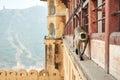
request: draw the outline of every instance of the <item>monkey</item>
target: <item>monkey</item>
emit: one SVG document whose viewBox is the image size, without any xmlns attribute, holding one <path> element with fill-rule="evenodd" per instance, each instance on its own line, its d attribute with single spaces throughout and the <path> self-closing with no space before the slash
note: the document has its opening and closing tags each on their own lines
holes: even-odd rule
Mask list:
<svg viewBox="0 0 120 80">
<path fill-rule="evenodd" d="M 80 57 L 80 60 L 83 60 L 83 55 L 88 42 L 88 33 L 82 28 L 84 27 L 76 27 L 74 30 L 74 45 L 76 54 Z"/>
</svg>

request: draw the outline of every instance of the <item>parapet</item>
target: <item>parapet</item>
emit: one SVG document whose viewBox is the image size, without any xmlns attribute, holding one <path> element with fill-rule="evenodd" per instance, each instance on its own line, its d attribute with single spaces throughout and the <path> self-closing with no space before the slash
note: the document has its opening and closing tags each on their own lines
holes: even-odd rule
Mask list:
<svg viewBox="0 0 120 80">
<path fill-rule="evenodd" d="M 18 71 L 11 70 L 7 71 L 0 69 L 0 80 L 48 80 L 49 79 L 50 80 L 55 79 L 56 80 L 60 80 L 59 73 L 59 71 L 55 69 L 51 69 L 53 70 L 51 71 L 44 69 L 40 71 L 38 71 L 34 69 L 31 70 L 27 72 L 27 71 L 22 69 L 17 72 Z"/>
</svg>

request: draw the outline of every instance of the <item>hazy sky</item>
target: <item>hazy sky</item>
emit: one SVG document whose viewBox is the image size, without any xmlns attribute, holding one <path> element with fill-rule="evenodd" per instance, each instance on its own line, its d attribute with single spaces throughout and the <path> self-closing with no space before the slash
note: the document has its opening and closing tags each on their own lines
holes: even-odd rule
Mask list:
<svg viewBox="0 0 120 80">
<path fill-rule="evenodd" d="M 0 9 L 4 8 L 2 7 L 5 6 L 5 8 L 10 9 L 20 9 L 27 8 L 32 6 L 39 5 L 46 6 L 47 5 L 46 2 L 38 0 L 0 0 Z"/>
</svg>

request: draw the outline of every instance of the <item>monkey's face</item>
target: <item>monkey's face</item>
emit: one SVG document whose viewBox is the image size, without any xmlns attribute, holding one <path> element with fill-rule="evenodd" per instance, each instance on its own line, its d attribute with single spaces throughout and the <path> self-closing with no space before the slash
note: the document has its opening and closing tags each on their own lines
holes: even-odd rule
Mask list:
<svg viewBox="0 0 120 80">
<path fill-rule="evenodd" d="M 87 33 L 85 32 L 80 32 L 79 35 L 79 39 L 82 41 L 86 41 L 88 37 Z"/>
</svg>

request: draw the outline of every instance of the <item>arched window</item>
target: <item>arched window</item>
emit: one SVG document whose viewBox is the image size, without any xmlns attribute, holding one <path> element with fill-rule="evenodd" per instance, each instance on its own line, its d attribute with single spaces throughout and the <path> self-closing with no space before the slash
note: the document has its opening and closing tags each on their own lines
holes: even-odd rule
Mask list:
<svg viewBox="0 0 120 80">
<path fill-rule="evenodd" d="M 55 36 L 55 31 L 54 24 L 52 22 L 49 27 L 49 33 L 50 31 L 49 35 L 50 33 L 50 37 L 54 38 Z"/>
</svg>

